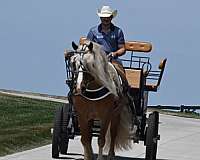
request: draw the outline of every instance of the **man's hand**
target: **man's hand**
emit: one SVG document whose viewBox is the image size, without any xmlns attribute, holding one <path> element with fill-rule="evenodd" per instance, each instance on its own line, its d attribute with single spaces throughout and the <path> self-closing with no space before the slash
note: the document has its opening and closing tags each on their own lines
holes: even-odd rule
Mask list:
<svg viewBox="0 0 200 160">
<path fill-rule="evenodd" d="M 110 52 L 107 56 L 109 61 L 111 61 L 114 57 L 114 56 L 113 52 Z"/>
</svg>

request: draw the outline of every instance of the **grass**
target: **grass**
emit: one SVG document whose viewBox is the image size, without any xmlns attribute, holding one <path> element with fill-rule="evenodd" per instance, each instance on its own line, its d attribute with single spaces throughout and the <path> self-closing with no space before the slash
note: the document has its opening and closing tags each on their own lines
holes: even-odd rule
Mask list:
<svg viewBox="0 0 200 160">
<path fill-rule="evenodd" d="M 56 106 L 61 105 L 61 103 L 40 100 L 11 96 L 0 94 L 0 156 L 2 156 L 13 153 L 41 146 L 47 144 L 51 143 L 51 135 L 50 130 L 53 125 L 54 113 Z"/>
</svg>

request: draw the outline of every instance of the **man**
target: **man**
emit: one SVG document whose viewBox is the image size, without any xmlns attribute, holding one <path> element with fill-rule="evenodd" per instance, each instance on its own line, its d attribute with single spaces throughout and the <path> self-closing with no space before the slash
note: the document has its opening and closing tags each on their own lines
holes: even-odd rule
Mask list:
<svg viewBox="0 0 200 160">
<path fill-rule="evenodd" d="M 112 56 L 113 61 L 112 61 L 114 65 L 124 72 L 123 67 L 120 60 L 117 58 L 122 55 L 125 54 L 125 43 L 123 31 L 112 23 L 112 19 L 117 16 L 117 10 L 113 10 L 109 7 L 111 6 L 104 6 L 100 9 L 98 9 L 97 14 L 100 18 L 101 22 L 100 24 L 96 26 L 91 28 L 87 36 L 87 39 L 102 45 L 102 46 L 104 50 L 108 55 L 108 56 Z"/>
<path fill-rule="evenodd" d="M 91 41 L 95 42 L 101 45 L 106 53 L 107 53 L 107 55 L 112 57 L 112 63 L 115 67 L 120 75 L 122 79 L 124 89 L 123 90 L 124 94 L 128 96 L 131 109 L 134 114 L 135 112 L 135 107 L 133 103 L 132 97 L 131 97 L 129 92 L 130 86 L 129 88 L 128 82 L 126 78 L 124 69 L 120 60 L 121 59 L 117 58 L 125 54 L 125 43 L 123 31 L 112 23 L 112 19 L 117 16 L 117 10 L 113 10 L 108 6 L 104 6 L 100 9 L 98 9 L 97 14 L 100 18 L 101 22 L 100 24 L 91 28 L 87 36 L 87 39 Z"/>
</svg>

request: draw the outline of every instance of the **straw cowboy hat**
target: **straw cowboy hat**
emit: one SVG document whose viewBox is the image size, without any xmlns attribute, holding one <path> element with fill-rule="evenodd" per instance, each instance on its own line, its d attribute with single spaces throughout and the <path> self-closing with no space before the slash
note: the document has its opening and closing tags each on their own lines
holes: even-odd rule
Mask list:
<svg viewBox="0 0 200 160">
<path fill-rule="evenodd" d="M 98 9 L 97 14 L 99 17 L 108 17 L 113 16 L 113 19 L 117 14 L 117 10 L 113 10 L 109 7 L 111 6 L 104 6 L 100 9 Z"/>
</svg>

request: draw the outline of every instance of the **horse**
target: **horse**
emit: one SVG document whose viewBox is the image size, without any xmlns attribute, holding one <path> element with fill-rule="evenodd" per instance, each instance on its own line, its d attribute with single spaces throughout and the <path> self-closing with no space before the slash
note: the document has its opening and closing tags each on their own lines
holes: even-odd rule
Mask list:
<svg viewBox="0 0 200 160">
<path fill-rule="evenodd" d="M 131 122 L 131 113 L 127 96 L 125 96 L 123 92 L 122 81 L 119 76 L 116 70 L 110 62 L 108 58 L 100 45 L 94 42 L 87 41 L 83 44 L 77 45 L 72 41 L 72 46 L 75 52 L 70 52 L 69 60 L 71 69 L 74 76 L 74 85 L 72 93 L 72 102 L 76 112 L 78 116 L 78 121 L 80 128 L 81 138 L 81 142 L 83 146 L 84 150 L 84 159 L 89 160 L 93 159 L 93 151 L 91 143 L 92 139 L 92 125 L 94 120 L 100 120 L 100 129 L 98 139 L 98 145 L 99 149 L 98 156 L 98 160 L 103 160 L 103 154 L 104 148 L 108 153 L 108 159 L 113 159 L 115 156 L 115 152 L 117 149 L 124 150 L 131 149 L 132 145 L 131 141 L 129 138 L 129 134 Z"/>
</svg>

